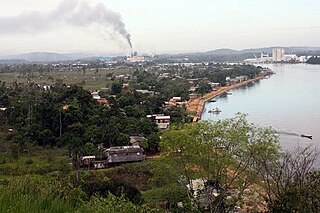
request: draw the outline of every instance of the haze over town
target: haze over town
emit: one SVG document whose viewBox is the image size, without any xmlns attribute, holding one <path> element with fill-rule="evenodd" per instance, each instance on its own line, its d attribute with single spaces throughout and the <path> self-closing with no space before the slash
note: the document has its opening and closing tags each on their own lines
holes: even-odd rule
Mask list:
<svg viewBox="0 0 320 213">
<path fill-rule="evenodd" d="M 189 0 L 185 1 L 127 0 L 112 1 L 108 0 L 68 0 L 64 1 L 58 0 L 43 1 L 39 0 L 14 0 L 2 2 L 0 10 L 1 14 L 0 19 L 1 34 L 0 45 L 0 54 L 13 54 L 29 52 L 85 52 L 120 53 L 129 52 L 130 48 L 123 36 L 119 35 L 119 31 L 113 29 L 112 24 L 104 23 L 89 16 L 91 10 L 92 14 L 103 8 L 107 11 L 120 15 L 126 29 L 131 35 L 134 49 L 145 53 L 187 52 L 207 51 L 220 48 L 243 49 L 248 48 L 275 46 L 320 46 L 319 38 L 320 34 L 319 17 L 317 12 L 320 2 L 311 0 L 301 1 L 293 0 L 275 1 L 261 1 L 245 0 L 240 3 L 236 0 L 218 1 L 203 0 L 199 1 Z M 82 19 L 78 22 L 73 22 L 69 14 L 77 16 L 77 12 L 80 18 L 82 12 L 87 20 Z M 69 13 L 61 9 L 77 5 Z M 61 16 L 54 17 L 55 12 Z"/>
</svg>

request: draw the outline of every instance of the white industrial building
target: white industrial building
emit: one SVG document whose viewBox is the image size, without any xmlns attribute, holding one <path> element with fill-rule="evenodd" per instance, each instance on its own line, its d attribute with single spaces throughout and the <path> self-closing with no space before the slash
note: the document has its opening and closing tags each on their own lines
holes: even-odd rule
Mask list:
<svg viewBox="0 0 320 213">
<path fill-rule="evenodd" d="M 148 60 L 146 56 L 129 56 L 131 57 L 127 57 L 127 61 L 131 63 L 140 62 L 144 62 Z"/>
<path fill-rule="evenodd" d="M 284 60 L 284 52 L 285 54 L 284 48 L 274 48 L 272 52 L 272 58 L 274 62 L 280 62 Z"/>
<path fill-rule="evenodd" d="M 261 53 L 261 57 L 259 58 L 255 55 L 254 54 L 255 58 L 249 58 L 244 60 L 244 62 L 251 63 L 258 63 L 279 62 L 298 63 L 304 63 L 312 56 L 299 56 L 295 54 L 285 54 L 285 49 L 283 48 L 273 48 L 272 51 L 272 57 L 268 56 L 270 55 L 268 54 Z"/>
</svg>

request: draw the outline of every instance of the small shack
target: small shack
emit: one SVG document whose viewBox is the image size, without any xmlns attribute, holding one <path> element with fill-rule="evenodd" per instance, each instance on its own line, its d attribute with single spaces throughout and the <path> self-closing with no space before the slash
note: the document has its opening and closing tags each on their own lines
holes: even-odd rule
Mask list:
<svg viewBox="0 0 320 213">
<path fill-rule="evenodd" d="M 142 136 L 138 135 L 131 135 L 130 138 L 130 144 L 133 146 L 140 146 L 141 142 L 144 142 L 142 141 L 146 140 L 146 138 Z"/>
<path fill-rule="evenodd" d="M 90 167 L 90 168 L 94 167 L 94 162 L 96 157 L 94 156 L 83 156 L 80 158 L 81 162 L 81 166 L 84 167 Z"/>
<path fill-rule="evenodd" d="M 136 162 L 145 160 L 145 156 L 143 154 L 144 150 L 138 146 L 119 146 L 117 147 L 111 147 L 105 151 L 106 153 L 108 163 L 119 163 L 132 162 Z"/>
</svg>

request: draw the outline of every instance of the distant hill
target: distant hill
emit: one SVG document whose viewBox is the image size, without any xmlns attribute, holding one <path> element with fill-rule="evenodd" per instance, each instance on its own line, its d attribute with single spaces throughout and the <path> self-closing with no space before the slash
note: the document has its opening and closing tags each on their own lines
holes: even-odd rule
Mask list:
<svg viewBox="0 0 320 213">
<path fill-rule="evenodd" d="M 77 53 L 60 54 L 60 53 L 40 52 L 31 52 L 33 53 L 28 53 L 16 55 L 12 55 L 4 56 L 0 57 L 0 59 L 7 59 L 5 60 L 15 59 L 24 60 L 30 62 L 54 62 L 72 60 L 76 60 L 80 58 L 89 57 L 90 55 L 83 54 Z"/>
<path fill-rule="evenodd" d="M 25 64 L 29 63 L 28 61 L 20 59 L 0 59 L 0 64 L 7 64 L 11 65 L 16 64 Z"/>
<path fill-rule="evenodd" d="M 245 49 L 237 51 L 238 50 L 228 49 L 219 49 L 211 51 L 205 52 L 205 54 L 220 55 L 235 55 L 251 53 L 267 53 L 271 54 L 273 49 L 277 47 L 264 47 L 266 48 L 261 48 Z M 294 46 L 290 47 L 283 47 L 286 53 L 300 54 L 303 53 L 310 53 L 320 52 L 320 47 L 313 47 L 297 46 Z"/>
<path fill-rule="evenodd" d="M 266 47 L 264 48 L 258 48 L 238 50 L 228 49 L 226 48 L 222 49 L 218 49 L 210 51 L 202 52 L 171 54 L 161 54 L 158 61 L 160 62 L 185 61 L 186 57 L 191 62 L 215 61 L 218 62 L 232 62 L 241 61 L 247 58 L 253 58 L 255 54 L 258 56 L 262 53 L 267 53 L 272 54 L 272 49 L 275 47 Z M 0 63 L 5 64 L 37 63 L 53 63 L 67 61 L 73 61 L 77 60 L 86 61 L 93 61 L 97 59 L 101 56 L 114 56 L 125 55 L 125 52 L 113 53 L 87 53 L 89 54 L 81 53 L 63 53 L 41 52 L 32 52 L 23 54 L 0 56 Z M 305 55 L 320 56 L 320 47 L 291 46 L 293 47 L 283 47 L 286 53 L 291 53 L 301 55 Z"/>
<path fill-rule="evenodd" d="M 0 56 L 0 63 L 12 62 L 16 61 L 18 63 L 33 63 L 31 62 L 38 63 L 43 62 L 50 63 L 66 61 L 72 61 L 85 59 L 83 60 L 94 60 L 101 57 L 99 56 L 102 55 L 113 55 L 116 53 L 105 53 L 97 54 L 91 53 L 93 54 L 87 53 L 89 54 L 81 53 L 61 53 L 41 52 L 31 52 L 33 53 L 28 53 L 13 55 Z"/>
<path fill-rule="evenodd" d="M 274 47 L 266 47 L 264 48 L 258 48 L 238 50 L 228 49 L 219 49 L 205 52 L 187 53 L 173 54 L 169 54 L 161 55 L 158 60 L 160 62 L 201 62 L 205 61 L 224 62 L 239 62 L 244 60 L 248 58 L 253 58 L 255 55 L 260 58 L 260 53 L 268 53 L 271 57 L 272 51 Z M 320 57 L 320 47 L 291 46 L 293 47 L 281 47 L 285 49 L 285 53 L 289 54 L 306 55 L 310 56 L 319 55 Z"/>
<path fill-rule="evenodd" d="M 214 55 L 225 55 L 238 54 L 240 51 L 235 50 L 231 49 L 216 49 L 218 50 L 214 50 L 206 52 L 203 54 Z"/>
</svg>

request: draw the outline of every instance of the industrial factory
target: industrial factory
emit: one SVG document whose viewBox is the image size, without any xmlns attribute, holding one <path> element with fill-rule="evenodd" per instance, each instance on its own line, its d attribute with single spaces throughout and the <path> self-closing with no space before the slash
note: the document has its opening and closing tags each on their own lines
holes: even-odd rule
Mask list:
<svg viewBox="0 0 320 213">
<path fill-rule="evenodd" d="M 257 57 L 254 53 L 254 58 L 245 59 L 244 62 L 253 63 L 288 63 L 292 62 L 297 63 L 304 63 L 312 56 L 298 56 L 295 54 L 285 54 L 285 49 L 283 48 L 273 48 L 272 51 L 272 56 L 269 55 L 269 53 L 261 53 L 260 57 Z"/>
<path fill-rule="evenodd" d="M 138 53 L 139 52 L 135 51 L 133 52 L 132 52 L 130 56 L 127 56 L 127 62 L 132 63 L 143 62 L 150 61 L 156 57 L 153 55 L 138 55 Z"/>
</svg>

